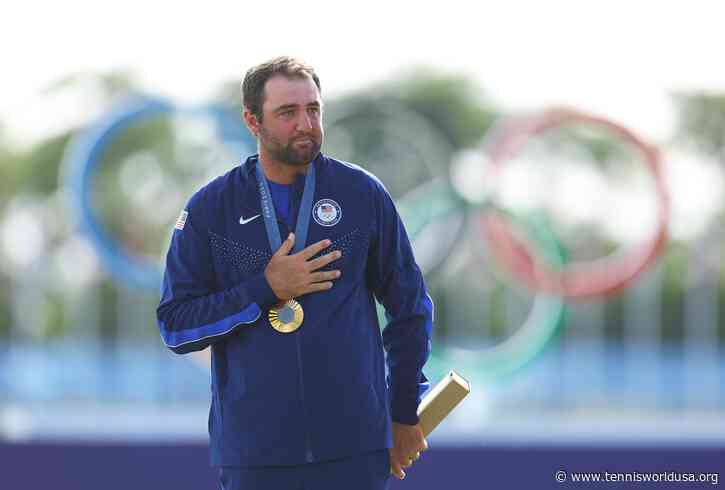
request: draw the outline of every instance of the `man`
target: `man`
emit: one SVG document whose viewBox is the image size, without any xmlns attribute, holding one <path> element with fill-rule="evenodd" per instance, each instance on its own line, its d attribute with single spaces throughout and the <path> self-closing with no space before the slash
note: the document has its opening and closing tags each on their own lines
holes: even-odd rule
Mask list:
<svg viewBox="0 0 725 490">
<path fill-rule="evenodd" d="M 408 467 L 428 448 L 415 414 L 422 393 L 429 385 L 421 370 L 429 355 L 433 307 L 402 223 L 386 190 L 376 178 L 356 165 L 341 162 L 320 153 L 323 137 L 320 81 L 312 68 L 292 58 L 282 57 L 249 69 L 242 84 L 245 125 L 258 140 L 258 154 L 196 192 L 177 221 L 167 258 L 161 301 L 157 313 L 162 339 L 174 352 L 184 353 L 212 347 L 212 400 L 209 421 L 212 465 L 218 466 L 223 489 L 349 489 L 372 490 L 387 488 L 390 472 L 402 480 Z M 376 314 L 375 297 L 385 306 L 388 322 L 381 336 Z M 385 372 L 384 348 L 387 353 L 388 383 Z"/>
</svg>

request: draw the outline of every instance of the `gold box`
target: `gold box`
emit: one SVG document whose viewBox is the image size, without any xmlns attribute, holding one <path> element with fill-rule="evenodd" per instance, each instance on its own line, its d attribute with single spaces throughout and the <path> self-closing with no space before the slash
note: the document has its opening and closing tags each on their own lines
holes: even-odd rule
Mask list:
<svg viewBox="0 0 725 490">
<path fill-rule="evenodd" d="M 428 436 L 452 411 L 470 392 L 470 383 L 454 371 L 450 371 L 442 380 L 425 395 L 420 404 L 417 411 L 420 425 L 425 436 Z"/>
</svg>

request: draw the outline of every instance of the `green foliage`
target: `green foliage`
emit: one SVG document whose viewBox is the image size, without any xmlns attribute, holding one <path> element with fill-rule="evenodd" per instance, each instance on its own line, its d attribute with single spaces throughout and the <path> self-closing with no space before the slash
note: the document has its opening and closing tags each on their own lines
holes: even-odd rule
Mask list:
<svg viewBox="0 0 725 490">
<path fill-rule="evenodd" d="M 384 129 L 373 106 L 404 107 L 421 116 L 447 141 L 445 158 L 438 160 L 440 174 L 446 174 L 450 158 L 458 150 L 478 146 L 495 120 L 503 111 L 487 98 L 485 92 L 466 76 L 442 72 L 429 67 L 414 67 L 372 87 L 326 101 L 329 107 L 354 106 L 360 115 L 348 126 L 354 134 L 353 149 L 357 153 L 374 152 Z M 139 152 L 151 154 L 163 169 L 165 178 L 175 186 L 187 176 L 178 167 L 179 138 L 171 121 L 160 118 L 123 132 L 105 151 L 96 179 L 93 197 L 98 213 L 112 234 L 137 253 L 148 252 L 167 230 L 129 228 L 124 197 L 119 185 L 120 170 L 125 162 Z M 11 148 L 4 139 L 0 120 L 0 208 L 17 194 L 49 195 L 57 190 L 61 160 L 68 143 L 78 128 L 70 127 L 27 148 Z M 725 94 L 684 93 L 674 96 L 679 116 L 677 137 L 704 152 L 725 158 Z M 662 323 L 664 338 L 677 340 L 681 337 L 687 256 L 685 244 L 671 244 L 663 256 Z M 605 131 L 566 127 L 547 134 L 546 141 L 551 152 L 564 152 L 568 148 L 585 149 L 598 164 L 637 158 L 630 148 L 613 135 Z M 104 74 L 74 74 L 48 87 L 48 93 L 80 86 L 90 80 L 98 84 L 107 103 L 138 90 L 131 73 L 117 72 Z M 102 335 L 109 337 L 117 336 L 119 327 L 117 289 L 111 280 L 105 278 L 99 287 Z M 503 285 L 498 285 L 490 296 L 486 311 L 488 326 L 497 335 L 505 335 L 505 311 Z M 621 339 L 623 335 L 624 304 L 622 295 L 608 300 L 605 307 L 605 332 L 610 339 Z M 48 302 L 46 316 L 49 320 L 44 336 L 62 336 L 68 327 L 61 297 L 53 297 Z M 11 279 L 0 273 L 0 336 L 6 335 L 11 321 Z M 239 80 L 234 80 L 219 87 L 215 99 L 241 114 Z M 446 309 L 454 307 L 453 301 L 446 302 L 442 283 L 432 280 L 429 285 L 439 318 L 446 318 Z M 430 176 L 401 174 L 400 179 L 413 186 Z M 451 333 L 450 327 L 441 322 L 436 327 L 437 340 L 441 340 Z M 725 306 L 720 306 L 719 321 L 721 339 L 725 339 Z M 725 305 L 725 267 L 719 287 L 720 305 Z M 581 236 L 594 235 L 596 230 L 579 231 Z M 614 244 L 606 243 L 602 255 L 614 248 Z"/>
<path fill-rule="evenodd" d="M 725 94 L 718 93 L 692 92 L 674 94 L 673 98 L 678 114 L 678 123 L 676 135 L 676 140 L 693 146 L 706 154 L 713 154 L 721 160 L 725 159 Z"/>
<path fill-rule="evenodd" d="M 67 331 L 68 327 L 65 320 L 65 307 L 62 295 L 55 293 L 48 296 L 45 303 L 45 322 L 43 331 L 41 333 L 41 337 L 45 339 L 53 339 L 63 337 Z"/>
<path fill-rule="evenodd" d="M 684 334 L 684 299 L 686 292 L 686 282 L 688 263 L 688 250 L 686 246 L 677 243 L 669 244 L 666 254 L 661 258 L 663 270 L 661 297 L 662 310 L 660 319 L 663 338 L 669 341 L 681 341 Z"/>
<path fill-rule="evenodd" d="M 21 173 L 21 157 L 12 150 L 8 146 L 3 139 L 2 133 L 0 133 L 0 209 L 4 207 L 11 198 L 13 194 L 17 192 Z"/>
<path fill-rule="evenodd" d="M 608 298 L 605 303 L 604 313 L 605 323 L 604 325 L 605 335 L 608 339 L 622 342 L 624 335 L 624 295 L 615 295 L 615 296 Z"/>
<path fill-rule="evenodd" d="M 100 311 L 101 323 L 99 330 L 103 338 L 115 339 L 118 335 L 120 326 L 118 324 L 118 301 L 117 286 L 109 277 L 102 281 L 98 287 L 101 308 Z"/>
<path fill-rule="evenodd" d="M 33 147 L 18 160 L 20 178 L 17 186 L 25 192 L 31 192 L 48 194 L 57 189 L 58 185 L 60 166 L 65 148 L 73 135 L 72 131 L 67 131 L 59 135 L 56 135 L 39 143 Z"/>
<path fill-rule="evenodd" d="M 113 70 L 115 71 L 100 73 L 90 73 L 80 72 L 71 74 L 55 81 L 48 85 L 43 92 L 43 94 L 50 94 L 67 89 L 74 89 L 85 85 L 91 83 L 95 85 L 100 89 L 102 97 L 109 100 L 125 96 L 132 93 L 138 92 L 138 84 L 134 72 L 127 70 Z"/>
<path fill-rule="evenodd" d="M 429 67 L 422 66 L 409 69 L 376 90 L 372 91 L 372 96 L 379 92 L 382 96 L 393 97 L 404 102 L 407 106 L 428 118 L 439 130 L 445 134 L 455 150 L 477 146 L 500 113 L 491 101 L 486 100 L 484 91 L 465 75 L 448 74 Z"/>
<path fill-rule="evenodd" d="M 12 320 L 11 297 L 10 282 L 4 275 L 0 275 L 0 338 L 7 337 Z"/>
<path fill-rule="evenodd" d="M 51 193 L 58 188 L 60 167 L 64 152 L 68 143 L 79 128 L 68 126 L 59 133 L 52 135 L 28 147 L 10 149 L 0 130 L 0 201 L 0 206 L 10 199 L 11 194 L 23 192 L 38 193 Z M 87 84 L 94 84 L 108 104 L 113 100 L 137 92 L 136 86 L 130 73 L 123 71 L 97 74 L 79 73 L 70 75 L 54 82 L 47 86 L 41 95 L 51 96 L 64 90 L 80 90 Z"/>
<path fill-rule="evenodd" d="M 720 342 L 721 344 L 725 345 L 725 267 L 722 267 L 722 272 L 720 278 L 718 290 L 718 303 L 719 307 L 718 312 L 718 331 Z"/>
</svg>

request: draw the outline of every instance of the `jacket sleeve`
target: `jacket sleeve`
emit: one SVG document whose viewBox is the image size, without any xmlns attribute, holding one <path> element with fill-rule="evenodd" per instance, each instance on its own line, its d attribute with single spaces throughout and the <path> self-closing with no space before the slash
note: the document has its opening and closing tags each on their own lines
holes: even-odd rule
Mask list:
<svg viewBox="0 0 725 490">
<path fill-rule="evenodd" d="M 389 375 L 388 381 L 391 391 L 391 409 L 393 421 L 411 425 L 418 424 L 417 409 L 424 391 L 428 389 L 429 383 L 422 370 L 430 354 L 433 316 L 433 304 L 425 285 L 421 271 L 415 261 L 406 231 L 389 194 L 379 181 L 375 181 L 373 196 L 375 222 L 368 266 L 368 281 L 377 299 L 385 308 L 387 323 L 383 330 L 383 341 L 386 352 Z"/>
<path fill-rule="evenodd" d="M 166 260 L 166 264 L 161 291 L 161 300 L 157 310 L 157 319 L 162 339 L 167 347 L 176 353 L 182 354 L 203 349 L 234 331 L 236 327 L 256 321 L 263 311 L 275 303 L 277 299 L 265 277 L 263 272 L 229 289 L 216 290 L 212 254 L 210 247 L 204 210 L 197 193 L 189 203 L 174 229 Z"/>
</svg>

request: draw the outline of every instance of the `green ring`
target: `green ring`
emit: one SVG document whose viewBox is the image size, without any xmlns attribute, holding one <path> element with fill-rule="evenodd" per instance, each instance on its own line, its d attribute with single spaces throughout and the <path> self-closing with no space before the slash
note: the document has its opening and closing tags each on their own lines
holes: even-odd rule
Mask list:
<svg viewBox="0 0 725 490">
<path fill-rule="evenodd" d="M 469 351 L 435 343 L 425 369 L 436 379 L 455 369 L 468 377 L 489 381 L 500 381 L 520 370 L 538 357 L 555 339 L 563 324 L 566 308 L 563 297 L 539 292 L 535 297 L 533 306 L 527 319 L 515 333 L 494 347 L 481 350 Z M 464 216 L 470 215 L 469 206 L 445 181 L 434 181 L 403 197 L 396 205 L 414 246 L 417 238 L 436 221 L 444 220 L 456 212 L 462 212 Z M 514 223 L 518 224 L 529 234 L 529 238 L 541 247 L 541 252 L 558 268 L 565 264 L 565 251 L 542 220 L 534 217 L 522 217 L 484 204 L 477 210 L 481 212 L 502 212 Z M 385 324 L 383 308 L 378 305 L 378 313 L 381 324 Z"/>
<path fill-rule="evenodd" d="M 415 250 L 416 260 L 421 270 L 426 277 L 434 275 L 440 268 L 452 251 L 465 231 L 470 207 L 451 187 L 449 183 L 443 178 L 438 178 L 416 188 L 401 197 L 396 203 L 396 207 Z M 449 225 L 452 219 L 458 221 L 456 229 L 451 233 Z M 423 240 L 437 249 L 432 251 L 423 249 Z M 435 229 L 436 225 L 446 225 L 443 230 Z M 445 231 L 442 235 L 439 231 Z"/>
</svg>

